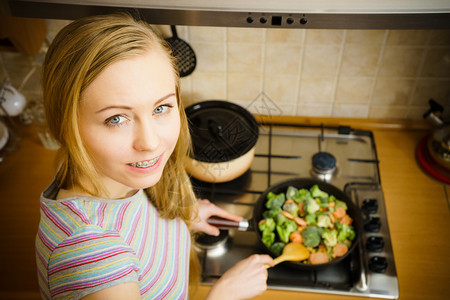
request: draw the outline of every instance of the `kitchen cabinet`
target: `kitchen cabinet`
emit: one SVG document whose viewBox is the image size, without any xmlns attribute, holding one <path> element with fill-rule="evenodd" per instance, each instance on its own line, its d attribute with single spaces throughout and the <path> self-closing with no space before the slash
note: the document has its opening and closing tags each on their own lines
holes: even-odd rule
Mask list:
<svg viewBox="0 0 450 300">
<path fill-rule="evenodd" d="M 283 118 L 282 121 L 304 123 L 345 124 L 356 128 L 369 129 L 374 132 L 380 164 L 381 178 L 399 282 L 400 299 L 410 300 L 446 299 L 450 293 L 450 274 L 448 270 L 450 266 L 450 231 L 449 188 L 433 180 L 421 171 L 415 160 L 415 147 L 419 141 L 429 130 L 424 124 L 396 122 L 385 123 L 378 121 L 374 122 L 370 120 L 294 118 Z M 0 299 L 39 299 L 34 252 L 34 239 L 39 220 L 39 194 L 52 180 L 56 169 L 55 158 L 56 152 L 43 148 L 32 126 L 23 126 L 24 136 L 20 144 L 20 149 L 10 154 L 0 165 L 0 267 L 2 271 L 0 283 Z M 256 300 L 275 299 L 349 300 L 364 299 L 358 297 L 268 290 Z M 201 285 L 198 289 L 195 299 L 204 299 L 210 287 Z"/>
</svg>

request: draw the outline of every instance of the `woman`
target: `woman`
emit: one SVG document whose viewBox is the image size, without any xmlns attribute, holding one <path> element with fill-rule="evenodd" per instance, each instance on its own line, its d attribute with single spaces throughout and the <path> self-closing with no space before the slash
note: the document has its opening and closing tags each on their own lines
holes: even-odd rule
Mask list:
<svg viewBox="0 0 450 300">
<path fill-rule="evenodd" d="M 190 139 L 186 119 L 179 93 L 179 79 L 173 59 L 163 41 L 152 31 L 150 26 L 125 14 L 116 14 L 80 19 L 66 26 L 56 37 L 49 49 L 45 60 L 43 78 L 44 105 L 51 132 L 61 145 L 59 155 L 61 166 L 55 180 L 41 195 L 41 219 L 36 240 L 38 275 L 42 297 L 47 299 L 68 298 L 81 299 L 187 299 L 188 275 L 196 277 L 195 253 L 191 250 L 189 229 L 217 235 L 218 229 L 207 224 L 205 220 L 213 214 L 238 221 L 240 217 L 230 214 L 207 201 L 195 199 L 184 165 Z M 266 288 L 267 273 L 266 266 L 274 263 L 268 255 L 254 255 L 240 262 L 223 275 L 212 288 L 208 297 L 212 299 L 246 299 L 262 293 Z"/>
</svg>

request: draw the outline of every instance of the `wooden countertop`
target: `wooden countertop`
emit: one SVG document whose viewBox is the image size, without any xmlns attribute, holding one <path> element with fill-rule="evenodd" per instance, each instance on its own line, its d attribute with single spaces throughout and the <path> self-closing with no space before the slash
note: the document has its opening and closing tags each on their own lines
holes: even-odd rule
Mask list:
<svg viewBox="0 0 450 300">
<path fill-rule="evenodd" d="M 336 124 L 343 124 L 358 128 L 370 129 L 374 132 L 380 164 L 381 177 L 400 288 L 400 299 L 447 299 L 450 292 L 450 216 L 449 202 L 450 188 L 431 179 L 420 170 L 415 159 L 415 148 L 418 142 L 429 130 L 422 124 L 399 122 L 383 122 L 367 120 L 341 119 L 284 118 L 279 121 L 290 122 Z M 56 168 L 54 162 L 55 152 L 42 147 L 32 126 L 24 126 L 24 137 L 20 144 L 20 149 L 10 154 L 0 165 L 0 266 L 2 270 L 0 284 L 0 299 L 39 299 L 36 276 L 34 250 L 34 239 L 39 220 L 39 194 L 52 181 Z M 268 290 L 256 300 L 273 299 L 304 299 L 319 300 L 368 299 L 356 297 Z M 203 299 L 209 290 L 209 286 L 200 286 L 195 299 Z"/>
</svg>

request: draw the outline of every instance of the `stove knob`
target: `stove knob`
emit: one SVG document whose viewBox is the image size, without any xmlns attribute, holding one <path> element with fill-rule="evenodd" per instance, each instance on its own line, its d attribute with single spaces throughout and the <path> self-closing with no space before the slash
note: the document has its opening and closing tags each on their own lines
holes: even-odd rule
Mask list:
<svg viewBox="0 0 450 300">
<path fill-rule="evenodd" d="M 384 273 L 386 270 L 388 265 L 387 261 L 385 257 L 375 256 L 369 260 L 369 269 L 374 272 L 379 273 Z"/>
<path fill-rule="evenodd" d="M 381 227 L 381 222 L 379 217 L 370 217 L 369 222 L 364 225 L 364 229 L 367 231 L 372 232 L 379 232 Z"/>
<path fill-rule="evenodd" d="M 367 239 L 366 247 L 368 251 L 373 252 L 381 252 L 384 247 L 384 241 L 382 237 L 372 236 Z"/>
<path fill-rule="evenodd" d="M 376 199 L 364 199 L 362 205 L 362 210 L 368 214 L 373 214 L 377 212 L 378 208 L 378 204 Z"/>
</svg>

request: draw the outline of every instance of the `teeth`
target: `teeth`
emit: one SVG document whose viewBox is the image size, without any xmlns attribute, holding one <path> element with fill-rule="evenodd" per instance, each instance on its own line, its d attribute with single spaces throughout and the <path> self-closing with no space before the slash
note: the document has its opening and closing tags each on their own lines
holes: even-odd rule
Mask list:
<svg viewBox="0 0 450 300">
<path fill-rule="evenodd" d="M 159 159 L 159 157 L 156 158 L 148 161 L 142 161 L 135 163 L 134 163 L 129 164 L 134 167 L 143 168 L 149 167 L 155 164 Z"/>
</svg>

